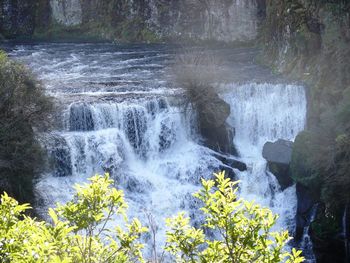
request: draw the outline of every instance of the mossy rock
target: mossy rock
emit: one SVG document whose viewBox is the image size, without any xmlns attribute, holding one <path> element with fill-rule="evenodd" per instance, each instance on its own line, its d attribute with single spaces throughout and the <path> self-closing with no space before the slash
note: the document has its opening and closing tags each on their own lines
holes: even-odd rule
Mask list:
<svg viewBox="0 0 350 263">
<path fill-rule="evenodd" d="M 318 189 L 321 182 L 318 181 L 318 177 L 313 166 L 312 161 L 310 157 L 312 156 L 313 152 L 312 138 L 313 134 L 308 131 L 302 131 L 297 137 L 294 144 L 292 155 L 292 159 L 290 167 L 291 171 L 291 176 L 295 182 L 298 182 L 312 189 Z"/>
</svg>

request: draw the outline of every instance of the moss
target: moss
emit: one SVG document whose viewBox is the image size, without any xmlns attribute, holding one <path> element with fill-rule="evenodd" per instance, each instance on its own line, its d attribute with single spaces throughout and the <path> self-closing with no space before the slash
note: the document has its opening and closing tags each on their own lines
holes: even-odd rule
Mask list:
<svg viewBox="0 0 350 263">
<path fill-rule="evenodd" d="M 42 30 L 38 30 L 34 32 L 33 38 L 36 40 L 41 40 L 64 41 L 92 41 L 92 42 L 104 40 L 101 36 L 101 32 L 95 29 L 92 31 L 90 27 L 77 25 L 78 26 L 71 26 L 67 27 L 58 23 L 53 23 L 47 28 Z"/>
<path fill-rule="evenodd" d="M 157 43 L 161 41 L 159 36 L 154 32 L 147 28 L 143 28 L 141 31 L 141 35 L 142 41 L 149 43 Z"/>
<path fill-rule="evenodd" d="M 161 39 L 156 33 L 149 29 L 142 19 L 138 17 L 139 18 L 130 19 L 119 23 L 114 31 L 114 37 L 118 40 L 124 42 L 139 42 L 156 43 L 161 41 Z"/>
<path fill-rule="evenodd" d="M 299 182 L 306 186 L 313 187 L 318 183 L 315 181 L 317 177 L 314 173 L 312 163 L 309 156 L 312 156 L 312 135 L 309 131 L 304 131 L 299 134 L 296 139 L 293 148 L 292 158 L 291 165 L 291 176 L 295 182 Z"/>
</svg>

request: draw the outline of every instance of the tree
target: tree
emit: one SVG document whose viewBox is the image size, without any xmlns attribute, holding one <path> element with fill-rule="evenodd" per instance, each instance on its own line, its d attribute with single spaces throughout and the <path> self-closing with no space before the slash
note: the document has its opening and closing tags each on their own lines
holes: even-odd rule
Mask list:
<svg viewBox="0 0 350 263">
<path fill-rule="evenodd" d="M 21 263 L 36 262 L 61 262 L 67 263 L 71 262 L 92 263 L 127 262 L 143 262 L 141 250 L 143 246 L 138 240 L 141 234 L 147 230 L 137 219 L 129 221 L 125 214 L 126 204 L 123 197 L 123 192 L 111 187 L 112 183 L 107 173 L 104 177 L 96 176 L 89 179 L 91 183 L 83 186 L 76 186 L 77 192 L 72 201 L 48 211 L 53 224 L 38 221 L 22 214 L 30 207 L 26 204 L 20 205 L 5 193 L 1 196 L 0 217 L 0 261 Z M 120 216 L 125 222 L 124 228 L 118 227 L 112 229 L 107 228 L 106 224 Z"/>
<path fill-rule="evenodd" d="M 148 230 L 136 219 L 129 221 L 126 215 L 127 206 L 124 200 L 123 192 L 112 187 L 113 182 L 107 175 L 90 177 L 90 184 L 76 187 L 77 192 L 72 200 L 66 204 L 48 210 L 52 223 L 41 222 L 24 215 L 25 211 L 30 208 L 28 204 L 21 205 L 5 193 L 1 196 L 0 213 L 0 262 L 9 263 L 13 262 L 20 263 L 42 262 L 65 263 L 79 263 L 146 262 L 141 253 L 144 246 L 140 241 L 140 236 Z M 284 251 L 284 247 L 289 239 L 288 232 L 274 233 L 269 232 L 276 219 L 270 210 L 236 198 L 236 184 L 224 178 L 224 173 L 216 174 L 216 180 L 202 181 L 203 189 L 194 195 L 204 202 L 202 210 L 206 215 L 206 223 L 203 227 L 211 229 L 218 234 L 218 239 L 211 239 L 205 236 L 203 228 L 197 229 L 189 225 L 189 219 L 182 214 L 166 221 L 170 228 L 167 234 L 167 244 L 165 248 L 172 256 L 168 261 L 185 262 L 279 262 L 303 262 L 299 252 L 293 249 L 292 254 Z M 124 220 L 125 224 L 114 228 L 108 227 L 110 222 L 118 218 Z M 217 189 L 213 190 L 216 183 Z"/>
<path fill-rule="evenodd" d="M 176 257 L 177 262 L 228 262 L 232 263 L 259 262 L 263 263 L 284 262 L 302 262 L 301 251 L 292 250 L 292 254 L 285 251 L 285 247 L 290 238 L 287 231 L 279 232 L 271 232 L 271 228 L 275 224 L 277 217 L 268 208 L 262 208 L 258 205 L 252 202 L 248 202 L 237 198 L 236 194 L 237 190 L 237 182 L 231 182 L 223 173 L 215 174 L 215 180 L 206 180 L 202 179 L 202 189 L 193 196 L 202 201 L 204 205 L 201 209 L 204 213 L 205 217 L 205 223 L 201 228 L 197 228 L 190 226 L 190 220 L 183 213 L 166 221 L 171 230 L 167 234 L 167 243 L 166 250 Z M 214 238 L 208 238 L 204 233 L 203 227 L 211 230 L 214 234 Z"/>
<path fill-rule="evenodd" d="M 48 116 L 51 111 L 52 105 L 51 101 L 45 94 L 43 86 L 32 76 L 31 72 L 22 65 L 9 59 L 5 53 L 0 51 L 0 189 L 6 190 L 17 198 L 22 201 L 31 201 L 33 196 L 32 187 L 32 180 L 36 169 L 41 166 L 41 147 L 35 138 L 36 136 L 34 130 L 42 130 L 48 126 Z"/>
</svg>

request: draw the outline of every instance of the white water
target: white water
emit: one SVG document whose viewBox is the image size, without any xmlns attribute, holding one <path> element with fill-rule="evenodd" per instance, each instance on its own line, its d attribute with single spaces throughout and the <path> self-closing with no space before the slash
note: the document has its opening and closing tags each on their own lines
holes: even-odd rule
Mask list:
<svg viewBox="0 0 350 263">
<path fill-rule="evenodd" d="M 266 161 L 262 156 L 263 145 L 268 141 L 274 142 L 278 139 L 294 140 L 297 134 L 304 129 L 306 117 L 306 101 L 304 87 L 293 85 L 260 84 L 251 83 L 243 85 L 237 85 L 233 84 L 226 87 L 227 93 L 223 94 L 222 98 L 231 105 L 231 114 L 229 118 L 229 122 L 235 129 L 236 133 L 234 138 L 234 142 L 241 157 L 248 167 L 247 171 L 237 173 L 240 181 L 240 196 L 248 200 L 255 201 L 264 206 L 269 207 L 276 213 L 280 215 L 276 229 L 288 229 L 294 232 L 295 224 L 294 216 L 295 217 L 297 205 L 297 200 L 295 186 L 289 187 L 282 192 L 276 179 L 271 173 L 266 170 Z"/>
<path fill-rule="evenodd" d="M 310 217 L 308 220 L 307 225 L 304 229 L 303 234 L 299 247 L 303 252 L 303 256 L 306 258 L 305 263 L 314 263 L 316 262 L 316 258 L 313 252 L 313 246 L 311 238 L 309 231 L 310 231 L 310 227 L 312 223 L 315 219 L 317 212 L 317 204 L 312 207 Z"/>
<path fill-rule="evenodd" d="M 124 190 L 129 207 L 129 216 L 139 218 L 142 222 L 147 223 L 147 214 L 151 214 L 158 227 L 159 233 L 157 237 L 158 246 L 164 245 L 165 238 L 164 223 L 166 218 L 184 210 L 193 216 L 193 220 L 198 220 L 195 211 L 196 205 L 191 194 L 198 190 L 198 183 L 201 176 L 208 177 L 221 163 L 210 155 L 209 149 L 198 145 L 192 137 L 195 127 L 191 118 L 187 118 L 178 109 L 167 104 L 166 99 L 154 99 L 144 101 L 116 103 L 98 103 L 90 104 L 74 103 L 70 105 L 65 116 L 66 127 L 64 131 L 48 135 L 53 145 L 47 147 L 53 161 L 55 170 L 41 179 L 37 185 L 37 190 L 44 202 L 43 212 L 58 201 L 63 203 L 69 200 L 73 193 L 72 186 L 76 183 L 85 182 L 87 178 L 96 173 L 110 172 L 116 181 L 118 186 Z"/>
</svg>

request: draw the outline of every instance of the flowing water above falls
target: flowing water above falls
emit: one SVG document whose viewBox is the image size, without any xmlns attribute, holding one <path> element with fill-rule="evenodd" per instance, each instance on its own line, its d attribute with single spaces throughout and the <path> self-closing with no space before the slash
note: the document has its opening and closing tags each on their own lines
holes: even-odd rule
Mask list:
<svg viewBox="0 0 350 263">
<path fill-rule="evenodd" d="M 117 46 L 105 44 L 42 44 L 11 47 L 11 55 L 28 64 L 44 83 L 48 92 L 55 98 L 57 106 L 57 126 L 54 131 L 40 136 L 47 151 L 49 170 L 37 182 L 38 208 L 41 213 L 57 202 L 65 202 L 73 195 L 73 184 L 85 182 L 92 174 L 110 172 L 118 186 L 124 190 L 129 204 L 129 215 L 147 223 L 149 213 L 153 216 L 159 230 L 157 238 L 158 247 L 164 244 L 164 219 L 185 210 L 195 222 L 201 219 L 197 211 L 198 204 L 191 195 L 199 186 L 199 177 L 208 177 L 223 164 L 213 156 L 213 152 L 204 146 L 203 141 L 197 131 L 196 114 L 190 109 L 183 109 L 179 90 L 166 80 L 166 69 L 172 60 L 174 49 L 164 46 Z M 302 86 L 281 84 L 279 80 L 267 74 L 266 70 L 250 62 L 253 52 L 248 49 L 230 50 L 227 57 L 234 57 L 231 63 L 233 75 L 231 82 L 238 83 L 237 76 L 246 84 L 227 84 L 222 96 L 231 106 L 231 115 L 228 120 L 235 129 L 234 141 L 243 161 L 247 164 L 248 170 L 243 172 L 235 171 L 241 182 L 241 196 L 271 208 L 281 215 L 276 228 L 294 230 L 294 219 L 296 211 L 296 201 L 295 186 L 281 191 L 275 177 L 266 170 L 266 163 L 261 154 L 264 142 L 280 139 L 292 140 L 305 126 L 306 103 L 304 90 Z M 256 81 L 268 81 L 274 84 L 258 84 L 246 80 L 257 75 Z"/>
</svg>

